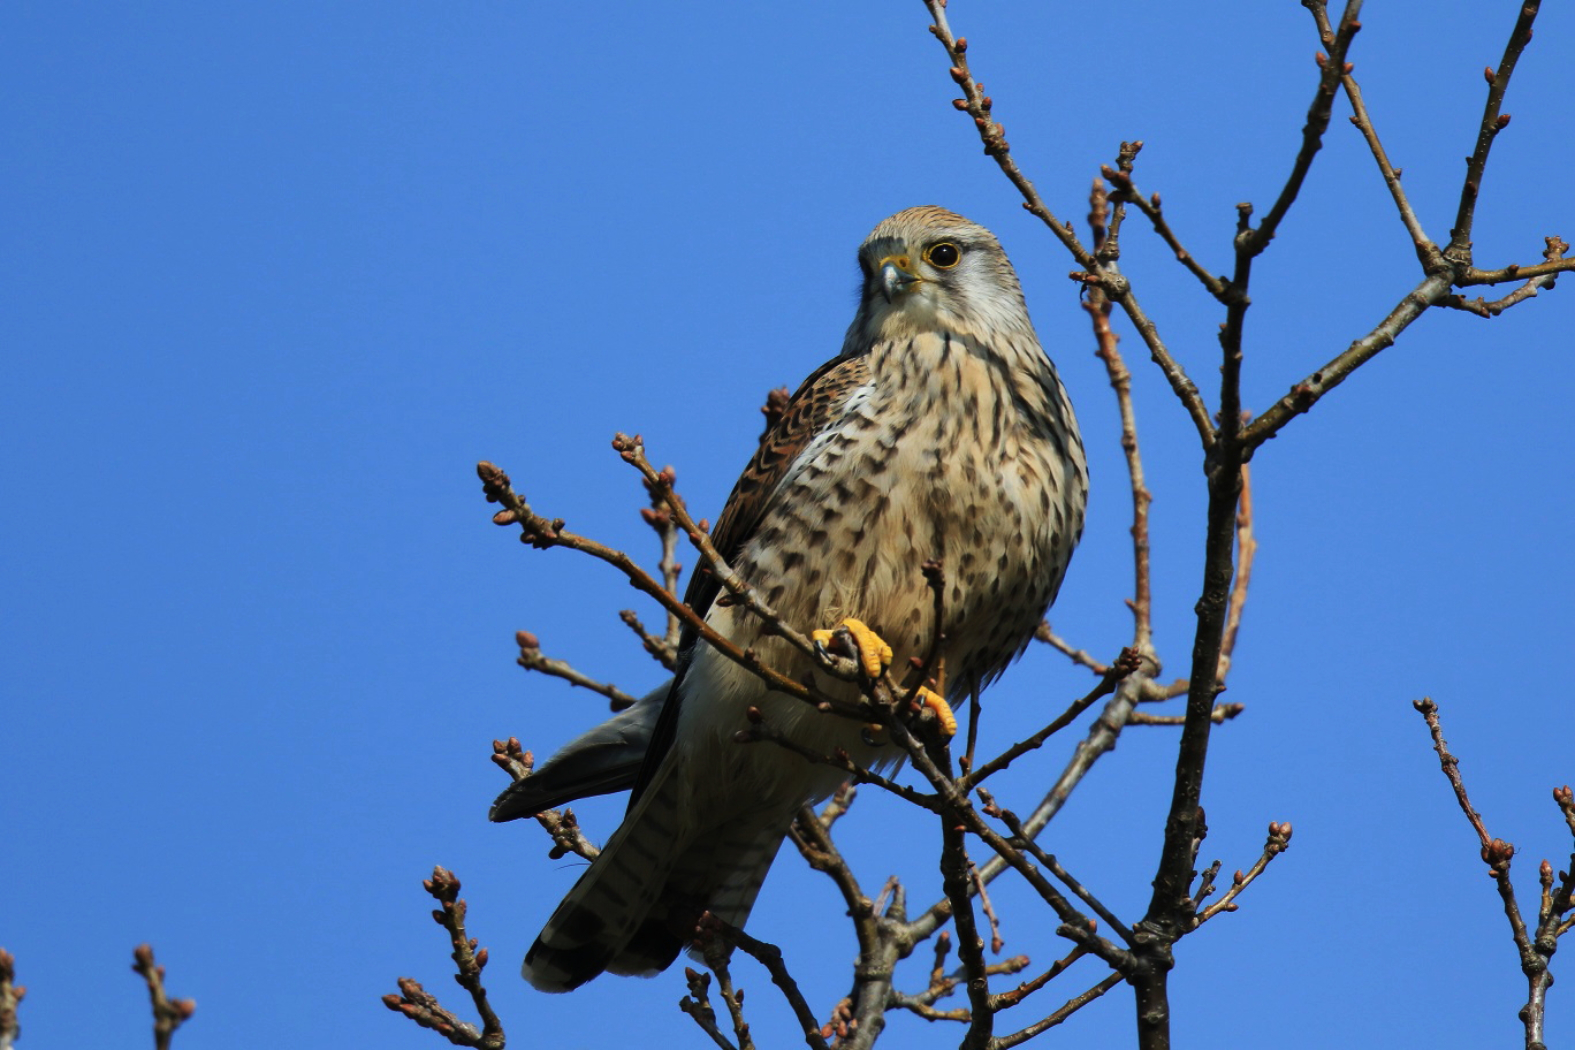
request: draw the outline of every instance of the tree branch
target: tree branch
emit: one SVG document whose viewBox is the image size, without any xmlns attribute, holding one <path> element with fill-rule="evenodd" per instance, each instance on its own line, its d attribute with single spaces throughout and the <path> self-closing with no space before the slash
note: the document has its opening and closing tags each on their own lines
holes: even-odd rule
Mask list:
<svg viewBox="0 0 1575 1050">
<path fill-rule="evenodd" d="M 148 989 L 154 1018 L 154 1038 L 156 1050 L 168 1050 L 175 1031 L 195 1013 L 196 1005 L 192 999 L 172 999 L 167 996 L 164 985 L 165 969 L 155 963 L 153 948 L 148 944 L 142 944 L 135 949 L 132 969 L 143 977 Z"/>
<path fill-rule="evenodd" d="M 11 953 L 0 947 L 0 1050 L 10 1050 L 21 1032 L 17 1017 L 17 1008 L 27 992 L 25 987 L 14 985 L 15 967 L 15 956 Z"/>
<path fill-rule="evenodd" d="M 484 1050 L 505 1050 L 505 1032 L 490 1003 L 480 976 L 488 961 L 488 951 L 467 935 L 465 927 L 466 903 L 458 897 L 461 883 L 448 869 L 436 866 L 431 879 L 423 880 L 423 887 L 442 906 L 432 912 L 433 919 L 448 932 L 457 971 L 454 979 L 470 996 L 484 1027 L 479 1029 L 442 1007 L 439 1001 L 412 978 L 402 977 L 396 981 L 401 993 L 385 995 L 382 1002 L 391 1010 L 403 1014 L 422 1027 L 433 1029 L 454 1045 L 480 1048 Z"/>
</svg>

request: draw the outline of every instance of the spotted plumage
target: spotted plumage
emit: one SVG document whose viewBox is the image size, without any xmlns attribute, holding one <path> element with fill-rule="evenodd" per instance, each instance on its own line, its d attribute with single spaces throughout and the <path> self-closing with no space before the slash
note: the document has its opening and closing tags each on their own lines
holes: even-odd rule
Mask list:
<svg viewBox="0 0 1575 1050">
<path fill-rule="evenodd" d="M 713 538 L 719 550 L 786 620 L 806 632 L 856 616 L 888 639 L 898 668 L 926 650 L 934 628 L 932 602 L 919 566 L 937 558 L 947 567 L 944 631 L 948 694 L 962 698 L 986 686 L 1022 651 L 1056 593 L 1082 528 L 1088 481 L 1082 445 L 1068 399 L 1030 324 L 1015 273 L 992 233 L 944 209 L 923 206 L 899 213 L 878 225 L 860 249 L 861 300 L 840 354 L 806 378 L 762 441 L 720 515 Z M 742 926 L 796 809 L 835 790 L 843 774 L 776 747 L 735 743 L 751 706 L 807 748 L 828 753 L 840 747 L 869 766 L 889 759 L 852 723 L 765 689 L 759 680 L 690 634 L 682 642 L 679 669 L 664 699 L 648 701 L 609 738 L 584 745 L 587 791 L 627 784 L 635 740 L 646 749 L 625 819 L 552 916 L 525 958 L 524 976 L 539 989 L 564 992 L 602 973 L 652 974 L 673 962 L 703 910 Z M 696 573 L 685 599 L 721 633 L 796 678 L 814 669 L 741 606 L 716 601 L 719 585 L 709 574 Z M 493 819 L 523 815 L 522 792 L 500 797 Z M 574 775 L 552 783 L 550 798 L 573 797 Z M 852 685 L 822 677 L 818 684 L 829 693 L 853 696 Z M 573 755 L 558 768 L 573 773 Z"/>
</svg>

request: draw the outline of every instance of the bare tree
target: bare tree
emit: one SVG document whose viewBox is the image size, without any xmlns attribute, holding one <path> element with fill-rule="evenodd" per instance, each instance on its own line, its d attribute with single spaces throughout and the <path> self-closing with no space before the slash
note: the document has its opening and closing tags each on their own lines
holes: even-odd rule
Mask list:
<svg viewBox="0 0 1575 1050">
<path fill-rule="evenodd" d="M 711 630 L 678 596 L 677 545 L 686 537 L 729 594 L 837 677 L 859 680 L 849 658 L 813 648 L 799 625 L 784 622 L 723 559 L 674 489 L 674 474 L 651 465 L 641 440 L 619 435 L 613 447 L 643 478 L 662 552 L 657 572 L 531 508 L 497 466 L 480 465 L 486 497 L 503 507 L 494 518 L 535 548 L 568 547 L 610 564 L 665 610 L 665 628 L 651 633 L 632 611 L 622 615 L 650 655 L 670 669 L 679 631 L 685 626 L 778 689 L 837 716 L 857 717 L 885 728 L 917 774 L 917 785 L 892 780 L 837 754 L 815 754 L 761 720 L 738 745 L 782 747 L 846 771 L 849 783 L 821 810 L 800 812 L 791 839 L 809 865 L 831 879 L 847 908 L 859 951 L 845 998 L 818 1008 L 807 1002 L 780 950 L 707 916 L 695 930 L 694 950 L 709 972 L 689 970 L 683 1009 L 717 1046 L 743 1049 L 755 1045 L 730 965 L 737 949 L 761 964 L 786 1000 L 809 1046 L 867 1047 L 882 1034 L 894 1010 L 957 1024 L 962 1048 L 1004 1050 L 1035 1038 L 1123 982 L 1132 989 L 1140 1047 L 1169 1047 L 1174 944 L 1226 911 L 1292 841 L 1290 823 L 1270 822 L 1261 855 L 1222 883 L 1222 862 L 1197 868 L 1207 830 L 1200 802 L 1211 731 L 1241 709 L 1221 702 L 1247 599 L 1255 552 L 1250 464 L 1264 445 L 1435 308 L 1489 319 L 1536 296 L 1575 264 L 1559 237 L 1547 236 L 1539 262 L 1479 268 L 1471 253 L 1477 199 L 1495 138 L 1510 122 L 1501 105 L 1538 13 L 1538 0 L 1520 4 L 1499 64 L 1485 70 L 1486 96 L 1448 237 L 1431 237 L 1415 212 L 1364 102 L 1348 56 L 1361 29 L 1358 0 L 1332 21 L 1322 0 L 1303 0 L 1321 47 L 1301 140 L 1276 198 L 1262 215 L 1248 202 L 1238 205 L 1230 273 L 1214 273 L 1182 244 L 1155 195 L 1137 186 L 1141 142 L 1124 142 L 1092 185 L 1086 236 L 1052 211 L 1020 168 L 941 0 L 924 0 L 950 72 L 987 155 L 1072 258 L 1094 338 L 1118 404 L 1132 503 L 1132 637 L 1126 648 L 1104 660 L 1043 626 L 1038 637 L 1091 674 L 1092 687 L 1041 729 L 988 759 L 975 757 L 976 706 L 961 755 L 888 676 L 862 683 L 863 703 L 851 707 L 770 667 Z M 1419 269 L 1383 319 L 1327 360 L 1310 362 L 1277 401 L 1256 415 L 1243 412 L 1241 385 L 1252 272 L 1302 192 L 1342 94 L 1415 251 Z M 1111 321 L 1119 313 L 1137 336 L 1196 432 L 1207 492 L 1206 527 L 1189 674 L 1182 680 L 1162 682 L 1153 634 L 1147 487 L 1128 367 Z M 1128 727 L 1179 725 L 1174 784 L 1147 907 L 1140 916 L 1121 918 L 1037 841 L 1071 794 Z M 863 786 L 938 817 L 943 896 L 918 908 L 894 879 L 872 893 L 837 850 L 835 826 Z M 1529 990 L 1522 1016 L 1527 1047 L 1541 1047 L 1550 959 L 1570 925 L 1575 876 L 1542 862 L 1536 923 L 1525 922 L 1508 877 L 1513 847 L 1491 837 L 1468 800 L 1430 700 L 1418 704 L 1500 893 Z M 1206 393 L 1171 353 L 1121 264 L 1125 221 L 1133 212 L 1221 313 L 1219 386 Z M 471 995 L 484 1024 L 464 1023 L 408 978 L 384 1002 L 458 1045 L 502 1047 L 505 1036 L 480 980 L 487 953 L 466 935 L 457 879 L 440 868 L 426 887 L 443 905 L 434 915 L 450 934 L 460 983 Z M 988 888 L 1009 871 L 1033 889 L 1062 942 L 1055 963 L 1030 971 L 1025 957 L 988 962 L 983 946 L 1000 938 Z M 1065 766 L 1043 771 L 1044 792 L 1019 813 L 994 798 L 988 780 L 1015 764 L 1042 760 L 1044 744 L 1098 704 Z M 520 664 L 607 696 L 616 710 L 634 698 L 542 652 L 535 635 L 520 633 Z M 552 810 L 537 817 L 552 839 L 551 856 L 596 854 L 570 810 Z M 531 775 L 533 757 L 512 739 L 495 742 L 493 759 L 516 780 Z M 925 981 L 912 991 L 899 988 L 897 965 L 923 948 L 931 960 Z M 1039 992 L 1087 957 L 1102 971 L 1043 1002 Z M 1149 715 L 1142 704 L 1183 697 L 1183 715 Z M 1575 801 L 1564 787 L 1554 801 L 1575 833 Z M 945 565 L 920 564 L 940 602 Z"/>
</svg>

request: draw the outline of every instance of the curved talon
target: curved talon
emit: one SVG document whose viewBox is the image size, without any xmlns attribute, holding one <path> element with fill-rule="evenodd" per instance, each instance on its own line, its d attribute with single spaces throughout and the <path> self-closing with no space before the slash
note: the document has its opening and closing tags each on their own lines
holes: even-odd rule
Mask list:
<svg viewBox="0 0 1575 1050">
<path fill-rule="evenodd" d="M 946 739 L 953 737 L 957 730 L 957 720 L 947 701 L 938 693 L 926 687 L 920 687 L 915 698 L 917 702 L 931 709 L 939 720 L 941 732 Z"/>
<path fill-rule="evenodd" d="M 829 650 L 837 630 L 846 629 L 851 636 L 863 671 L 872 680 L 878 679 L 885 673 L 893 658 L 893 650 L 878 634 L 858 619 L 849 617 L 844 619 L 836 629 L 821 629 L 812 632 L 812 640 L 819 646 Z"/>
</svg>

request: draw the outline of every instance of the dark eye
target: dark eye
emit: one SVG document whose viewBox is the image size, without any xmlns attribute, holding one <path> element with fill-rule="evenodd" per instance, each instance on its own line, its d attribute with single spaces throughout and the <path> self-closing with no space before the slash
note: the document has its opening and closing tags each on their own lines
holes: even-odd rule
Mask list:
<svg viewBox="0 0 1575 1050">
<path fill-rule="evenodd" d="M 925 260 L 938 269 L 949 269 L 957 265 L 960 260 L 961 252 L 958 246 L 951 242 L 939 242 L 926 249 L 924 253 Z"/>
</svg>

